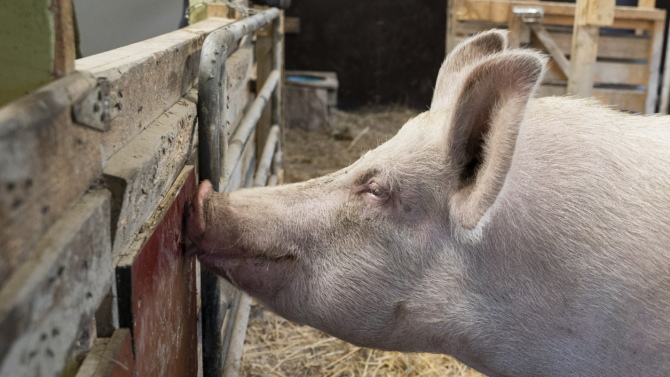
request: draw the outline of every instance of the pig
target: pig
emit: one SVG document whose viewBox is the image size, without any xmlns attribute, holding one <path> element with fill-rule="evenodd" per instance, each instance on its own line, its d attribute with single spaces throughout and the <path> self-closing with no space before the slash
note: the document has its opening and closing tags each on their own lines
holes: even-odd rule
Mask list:
<svg viewBox="0 0 670 377">
<path fill-rule="evenodd" d="M 443 61 L 430 109 L 407 122 L 397 135 L 338 172 L 305 182 L 274 187 L 247 189 L 228 194 L 214 192 L 208 182 L 201 183 L 188 209 L 187 232 L 194 245 L 189 252 L 203 264 L 286 319 L 317 328 L 356 345 L 388 350 L 450 354 L 487 376 L 658 376 L 670 374 L 670 117 L 633 115 L 602 106 L 594 100 L 565 97 L 533 98 L 546 68 L 547 58 L 533 50 L 508 49 L 506 32 L 495 30 L 476 35 L 462 43 Z"/>
</svg>

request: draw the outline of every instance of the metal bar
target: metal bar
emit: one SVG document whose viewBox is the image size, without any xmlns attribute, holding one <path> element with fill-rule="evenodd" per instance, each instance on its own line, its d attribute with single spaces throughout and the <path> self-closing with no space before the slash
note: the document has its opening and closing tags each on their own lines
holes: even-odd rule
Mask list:
<svg viewBox="0 0 670 377">
<path fill-rule="evenodd" d="M 280 130 L 278 125 L 272 126 L 268 135 L 262 156 L 259 161 L 259 162 L 254 181 L 254 187 L 262 187 L 266 185 L 267 179 L 273 160 L 275 150 L 278 149 L 279 143 L 279 134 Z"/>
<path fill-rule="evenodd" d="M 242 291 L 238 291 L 228 324 L 226 330 L 226 336 L 224 348 L 224 362 L 223 377 L 237 377 L 243 350 L 244 342 L 252 300 L 250 296 Z M 263 156 L 265 157 L 265 152 L 270 144 L 274 129 L 277 140 L 272 143 L 279 147 L 278 140 L 279 127 L 275 125 L 270 132 Z M 259 165 L 257 174 L 267 175 L 270 168 L 270 164 L 263 166 Z M 274 184 L 268 184 L 273 187 L 278 181 L 277 176 L 271 176 L 275 177 Z M 270 153 L 270 161 L 274 155 Z"/>
<path fill-rule="evenodd" d="M 222 125 L 223 114 L 226 96 L 226 61 L 229 53 L 236 48 L 235 43 L 244 36 L 263 26 L 279 16 L 279 9 L 273 8 L 227 26 L 210 34 L 205 40 L 201 51 L 198 84 L 198 101 L 199 171 L 201 180 L 209 179 L 215 191 L 220 192 L 221 157 L 226 156 L 227 146 L 224 138 L 220 138 L 220 133 L 226 134 L 228 125 Z M 222 345 L 221 330 L 223 323 L 223 314 L 227 308 L 222 308 L 221 291 L 221 278 L 208 271 L 202 271 L 201 276 L 201 299 L 203 358 L 203 371 L 205 377 L 220 377 L 223 369 L 222 360 Z M 220 140 L 224 141 L 222 146 Z"/>
<path fill-rule="evenodd" d="M 281 77 L 283 72 L 282 67 L 283 58 L 282 41 L 282 34 L 280 22 L 280 18 L 277 18 L 273 23 L 272 34 L 273 32 L 273 70 L 278 71 Z M 282 87 L 280 78 L 273 93 L 272 108 L 272 113 L 271 120 L 272 124 L 280 125 L 281 115 L 281 95 Z"/>
<path fill-rule="evenodd" d="M 222 182 L 226 182 L 241 160 L 241 154 L 249 139 L 249 137 L 255 128 L 263 110 L 269 99 L 279 80 L 280 75 L 278 71 L 274 70 L 268 78 L 253 104 L 239 126 L 229 144 L 225 159 L 225 163 L 222 175 Z"/>
<path fill-rule="evenodd" d="M 226 356 L 223 373 L 223 377 L 237 377 L 243 351 L 243 347 L 249 316 L 252 299 L 249 295 L 241 291 L 239 291 L 240 298 L 235 315 L 233 327 L 231 329 L 229 345 Z"/>
</svg>

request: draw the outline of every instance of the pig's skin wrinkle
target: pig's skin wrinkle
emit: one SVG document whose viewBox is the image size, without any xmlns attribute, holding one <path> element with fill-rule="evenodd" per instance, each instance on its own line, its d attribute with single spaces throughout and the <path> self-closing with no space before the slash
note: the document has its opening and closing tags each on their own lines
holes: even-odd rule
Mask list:
<svg viewBox="0 0 670 377">
<path fill-rule="evenodd" d="M 562 97 L 530 99 L 543 74 L 546 58 L 535 52 L 507 49 L 505 32 L 494 31 L 473 37 L 451 53 L 441 69 L 431 110 L 409 121 L 396 136 L 342 171 L 303 183 L 239 191 L 231 194 L 207 193 L 206 199 L 195 206 L 187 227 L 203 266 L 221 274 L 286 318 L 313 326 L 357 345 L 411 352 L 449 353 L 490 376 L 661 376 L 670 370 L 670 148 L 670 118 L 635 116 L 607 108 L 593 101 Z"/>
</svg>

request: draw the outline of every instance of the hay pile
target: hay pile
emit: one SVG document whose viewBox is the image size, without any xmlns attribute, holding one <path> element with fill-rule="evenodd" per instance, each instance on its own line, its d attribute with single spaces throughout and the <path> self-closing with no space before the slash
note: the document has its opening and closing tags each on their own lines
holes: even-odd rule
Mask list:
<svg viewBox="0 0 670 377">
<path fill-rule="evenodd" d="M 244 351 L 239 376 L 269 377 L 274 376 L 296 377 L 305 376 L 408 376 L 485 377 L 446 355 L 421 354 L 406 354 L 360 348 L 339 340 L 312 328 L 294 324 L 254 304 L 246 335 Z M 400 107 L 381 110 L 366 109 L 355 113 L 337 111 L 333 126 L 316 132 L 285 129 L 285 163 L 287 183 L 303 181 L 336 171 L 352 163 L 368 150 L 376 147 L 395 135 L 407 120 L 417 115 L 416 111 Z M 351 143 L 360 135 L 352 148 Z"/>
<path fill-rule="evenodd" d="M 310 327 L 294 324 L 254 304 L 246 335 L 244 350 L 239 376 L 267 377 L 274 376 L 284 377 L 323 376 L 335 377 L 340 376 L 402 376 L 412 377 L 425 376 L 466 377 L 486 377 L 462 364 L 450 356 L 429 354 L 409 354 L 394 352 L 387 352 L 354 346 Z"/>
</svg>

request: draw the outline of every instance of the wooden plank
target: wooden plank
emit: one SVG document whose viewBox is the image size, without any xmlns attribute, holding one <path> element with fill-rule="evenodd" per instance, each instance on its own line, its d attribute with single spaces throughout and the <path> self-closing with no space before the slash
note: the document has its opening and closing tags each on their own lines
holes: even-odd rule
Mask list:
<svg viewBox="0 0 670 377">
<path fill-rule="evenodd" d="M 112 193 L 112 221 L 113 255 L 117 256 L 127 248 L 144 222 L 147 221 L 170 188 L 186 163 L 194 148 L 197 135 L 196 125 L 196 103 L 182 99 L 173 106 L 107 162 L 104 172 L 106 186 Z"/>
<path fill-rule="evenodd" d="M 590 0 L 585 2 L 576 2 L 578 10 L 577 9 L 575 16 L 575 25 L 584 26 L 611 26 L 614 20 L 614 16 L 615 0 Z M 580 4 L 583 4 L 584 8 L 583 10 L 579 10 Z"/>
<path fill-rule="evenodd" d="M 63 77 L 74 71 L 75 67 L 75 46 L 73 22 L 73 13 L 72 0 L 53 0 L 50 9 L 54 16 L 55 35 L 54 58 L 53 74 L 55 78 Z"/>
<path fill-rule="evenodd" d="M 616 36 L 604 35 L 601 33 L 598 44 L 598 52 L 597 54 L 599 58 L 614 59 L 639 60 L 647 60 L 650 43 L 649 38 L 641 38 L 626 36 Z M 548 33 L 564 55 L 570 55 L 571 51 L 572 33 L 566 33 L 553 31 L 549 28 L 547 28 Z M 542 45 L 537 36 L 532 35 L 529 47 L 536 48 L 542 48 Z"/>
<path fill-rule="evenodd" d="M 0 292 L 0 375 L 16 377 L 46 375 L 57 375 L 82 349 L 78 343 L 83 331 L 90 333 L 89 326 L 96 310 L 112 283 L 110 228 L 110 193 L 106 190 L 93 190 L 82 197 L 54 224 L 30 253 L 29 258 L 19 266 Z"/>
<path fill-rule="evenodd" d="M 96 339 L 95 344 L 88 353 L 75 377 L 134 377 L 134 359 L 131 333 L 129 329 L 118 329 L 108 338 L 100 338 Z"/>
<path fill-rule="evenodd" d="M 137 376 L 159 376 L 164 377 L 195 376 L 198 370 L 197 349 L 197 318 L 195 258 L 185 258 L 184 236 L 182 228 L 183 215 L 190 199 L 196 189 L 195 170 L 190 166 L 184 169 L 166 197 L 128 250 L 120 258 L 116 268 L 119 288 L 119 304 L 121 325 L 132 328 L 135 348 L 135 367 Z"/>
<path fill-rule="evenodd" d="M 543 8 L 545 16 L 543 24 L 553 24 L 548 20 L 560 20 L 560 17 L 568 17 L 569 24 L 573 24 L 576 10 L 575 4 L 552 2 L 520 1 L 489 0 L 468 0 L 461 7 L 457 8 L 455 15 L 457 20 L 462 21 L 479 21 L 506 22 L 509 11 L 515 6 L 530 6 Z M 628 21 L 662 21 L 665 17 L 665 10 L 631 7 L 620 6 L 614 8 L 614 20 L 613 27 L 617 27 L 624 24 Z M 563 20 L 557 24 L 565 24 Z"/>
<path fill-rule="evenodd" d="M 648 54 L 649 68 L 648 73 L 647 94 L 645 110 L 645 114 L 653 114 L 656 110 L 658 96 L 660 69 L 660 63 L 662 52 L 663 35 L 665 23 L 664 21 L 658 21 L 654 23 L 654 28 L 651 35 L 651 42 Z"/>
<path fill-rule="evenodd" d="M 570 63 L 556 43 L 555 43 L 542 24 L 531 24 L 530 27 L 539 40 L 541 41 L 543 45 L 550 53 L 556 64 L 561 70 L 563 74 L 567 77 L 569 73 Z"/>
<path fill-rule="evenodd" d="M 89 71 L 97 77 L 106 77 L 111 83 L 112 91 L 119 93 L 122 103 L 122 108 L 117 117 L 112 120 L 110 131 L 104 133 L 102 149 L 105 160 L 110 158 L 182 97 L 188 93 L 197 81 L 201 46 L 205 38 L 209 33 L 235 21 L 219 18 L 211 18 L 185 28 L 151 39 L 76 61 L 76 69 Z"/>
<path fill-rule="evenodd" d="M 641 8 L 652 8 L 652 9 L 656 7 L 656 0 L 638 0 L 638 7 Z"/>
<path fill-rule="evenodd" d="M 283 33 L 288 34 L 299 34 L 301 25 L 299 17 L 286 17 L 284 20 L 284 26 Z"/>
<path fill-rule="evenodd" d="M 670 104 L 670 59 L 666 58 L 664 62 L 664 71 L 662 87 L 661 92 L 660 106 L 659 112 L 663 115 L 667 115 Z M 665 55 L 666 57 L 670 56 L 670 29 L 666 37 L 666 44 Z"/>
<path fill-rule="evenodd" d="M 634 64 L 610 62 L 596 62 L 594 72 L 594 83 L 602 84 L 638 85 L 643 86 L 647 86 L 647 78 L 648 66 L 641 64 Z M 567 81 L 567 77 L 557 65 L 555 61 L 551 60 L 548 65 L 548 69 L 544 78 L 544 82 L 565 84 Z"/>
<path fill-rule="evenodd" d="M 568 79 L 567 93 L 571 95 L 576 95 L 583 98 L 590 97 L 594 80 L 594 71 L 596 59 L 599 31 L 597 26 L 575 26 L 570 63 L 570 73 Z M 581 2 L 587 0 L 577 0 Z"/>
<path fill-rule="evenodd" d="M 206 3 L 207 11 L 206 17 L 209 18 L 215 17 L 228 18 L 235 19 L 234 13 L 234 9 L 231 15 L 230 12 L 230 8 L 224 4 Z"/>
<path fill-rule="evenodd" d="M 589 10 L 600 7 L 594 3 L 611 1 L 615 0 L 577 0 L 570 62 L 570 68 L 568 78 L 567 94 L 576 95 L 583 98 L 591 96 L 594 79 L 594 71 L 597 54 L 597 50 L 599 35 L 599 27 L 588 24 L 590 20 Z"/>
<path fill-rule="evenodd" d="M 70 106 L 96 85 L 96 80 L 91 74 L 75 73 L 48 85 L 28 96 L 0 109 L 0 288 L 9 277 L 14 267 L 24 260 L 28 252 L 49 228 L 90 186 L 100 176 L 102 169 L 100 146 L 102 134 L 96 130 L 72 123 Z"/>
<path fill-rule="evenodd" d="M 509 19 L 508 26 L 509 31 L 508 38 L 508 48 L 513 49 L 519 48 L 521 43 L 521 34 L 522 22 L 520 18 L 515 16 L 511 13 L 508 16 L 508 21 Z"/>
<path fill-rule="evenodd" d="M 623 89 L 614 89 L 594 88 L 592 92 L 592 96 L 597 99 L 605 105 L 617 108 L 622 110 L 639 112 L 643 113 L 645 110 L 646 95 L 643 91 Z M 536 93 L 536 97 L 557 96 L 561 96 L 566 94 L 566 87 L 559 85 L 541 85 Z"/>
</svg>

